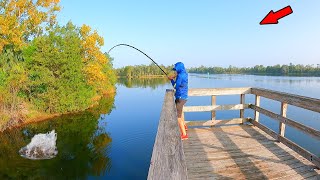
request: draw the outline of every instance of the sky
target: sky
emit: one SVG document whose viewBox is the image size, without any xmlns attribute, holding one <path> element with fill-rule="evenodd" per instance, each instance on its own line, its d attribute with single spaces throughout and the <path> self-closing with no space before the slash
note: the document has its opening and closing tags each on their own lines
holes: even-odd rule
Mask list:
<svg viewBox="0 0 320 180">
<path fill-rule="evenodd" d="M 320 64 L 320 0 L 293 1 L 285 0 L 265 0 L 261 1 L 253 0 L 196 0 L 163 0 L 159 1 L 143 0 L 89 0 L 61 0 L 62 9 L 58 16 L 59 25 L 65 25 L 69 20 L 79 26 L 86 24 L 98 31 L 105 41 L 102 51 L 106 52 L 113 46 L 120 43 L 126 43 L 136 47 L 147 54 L 159 64 L 171 65 L 179 61 L 183 62 L 188 67 L 203 66 L 217 66 L 226 67 L 230 65 L 240 67 L 250 67 L 255 65 L 298 64 Z M 120 67 L 128 65 L 151 64 L 150 60 L 138 52 L 127 47 L 117 47 L 109 53 L 114 59 L 114 67 Z M 279 24 L 260 26 L 260 21 L 272 10 L 277 11 L 290 5 L 294 13 L 279 20 Z"/>
</svg>

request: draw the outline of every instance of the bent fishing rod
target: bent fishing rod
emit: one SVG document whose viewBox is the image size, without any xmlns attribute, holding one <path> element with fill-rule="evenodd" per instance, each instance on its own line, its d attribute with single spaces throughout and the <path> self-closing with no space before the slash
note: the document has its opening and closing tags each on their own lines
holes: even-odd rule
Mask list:
<svg viewBox="0 0 320 180">
<path fill-rule="evenodd" d="M 159 67 L 163 73 L 169 78 L 167 73 L 157 64 L 154 60 L 145 53 L 137 48 L 133 46 L 126 44 L 118 44 L 114 46 L 108 51 L 108 55 L 110 52 L 110 51 L 119 46 L 126 46 L 134 49 L 145 55 L 147 57 L 156 65 L 157 65 L 158 69 Z"/>
</svg>

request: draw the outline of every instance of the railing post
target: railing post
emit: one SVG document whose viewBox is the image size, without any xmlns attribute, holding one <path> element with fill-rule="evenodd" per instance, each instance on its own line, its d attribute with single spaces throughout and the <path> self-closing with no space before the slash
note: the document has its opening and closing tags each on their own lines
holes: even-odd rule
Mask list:
<svg viewBox="0 0 320 180">
<path fill-rule="evenodd" d="M 260 104 L 260 96 L 258 95 L 256 95 L 255 100 L 255 106 L 258 106 L 259 108 Z M 259 120 L 259 112 L 257 111 L 255 111 L 254 118 L 254 120 L 258 122 Z"/>
<path fill-rule="evenodd" d="M 213 122 L 216 118 L 216 112 L 217 111 L 213 110 L 211 112 L 211 119 Z M 216 96 L 212 96 L 211 101 L 212 106 L 215 106 L 216 104 Z"/>
<path fill-rule="evenodd" d="M 287 110 L 288 104 L 285 102 L 281 102 L 281 113 L 280 115 L 284 117 L 286 117 Z M 279 122 L 279 135 L 284 137 L 285 133 L 285 124 L 281 122 Z"/>
<path fill-rule="evenodd" d="M 244 107 L 245 101 L 245 94 L 241 94 L 240 97 L 240 105 L 241 103 Z M 240 112 L 240 118 L 242 118 L 243 120 L 244 116 L 244 109 L 241 109 Z"/>
</svg>

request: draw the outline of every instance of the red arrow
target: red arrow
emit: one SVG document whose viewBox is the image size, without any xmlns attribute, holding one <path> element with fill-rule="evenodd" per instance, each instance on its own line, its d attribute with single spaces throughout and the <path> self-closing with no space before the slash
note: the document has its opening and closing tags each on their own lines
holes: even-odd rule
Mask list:
<svg viewBox="0 0 320 180">
<path fill-rule="evenodd" d="M 276 12 L 275 12 L 272 10 L 270 11 L 260 23 L 260 25 L 274 24 L 278 24 L 278 20 L 284 17 L 289 15 L 289 14 L 293 13 L 292 8 L 291 10 L 291 6 L 288 6 L 284 8 Z"/>
</svg>

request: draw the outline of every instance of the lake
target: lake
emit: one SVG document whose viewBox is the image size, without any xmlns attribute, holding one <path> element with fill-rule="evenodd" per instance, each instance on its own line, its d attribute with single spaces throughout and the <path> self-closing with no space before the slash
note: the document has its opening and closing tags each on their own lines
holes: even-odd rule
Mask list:
<svg viewBox="0 0 320 180">
<path fill-rule="evenodd" d="M 171 88 L 171 84 L 165 79 L 141 79 L 125 80 L 121 79 L 117 85 L 117 92 L 107 96 L 101 100 L 100 105 L 84 112 L 67 115 L 13 129 L 0 134 L 0 179 L 146 179 L 150 162 L 153 147 L 165 92 L 165 89 Z M 189 88 L 249 87 L 258 87 L 312 97 L 320 99 L 320 77 L 287 77 L 243 75 L 209 75 L 189 74 Z M 48 160 L 30 160 L 22 158 L 18 153 L 19 149 L 27 145 L 35 134 L 48 132 L 54 129 L 57 133 L 57 142 L 58 154 L 55 158 Z M 290 118 L 314 128 L 320 131 L 320 114 L 289 105 L 287 115 Z M 286 131 L 287 137 L 313 153 L 320 156 L 320 142 L 287 126 Z M 280 111 L 280 103 L 272 100 L 261 98 L 261 106 L 277 113 Z M 190 97 L 186 105 L 209 105 L 211 101 L 210 97 Z M 217 96 L 217 104 L 239 104 L 239 96 Z M 186 120 L 210 120 L 210 112 L 206 113 L 186 113 Z M 217 111 L 216 119 L 226 119 L 238 117 L 240 111 Z M 260 114 L 260 122 L 266 125 L 277 132 L 279 123 Z M 246 103 L 254 103 L 254 95 L 246 95 Z M 245 110 L 245 117 L 253 117 L 253 110 Z"/>
</svg>

